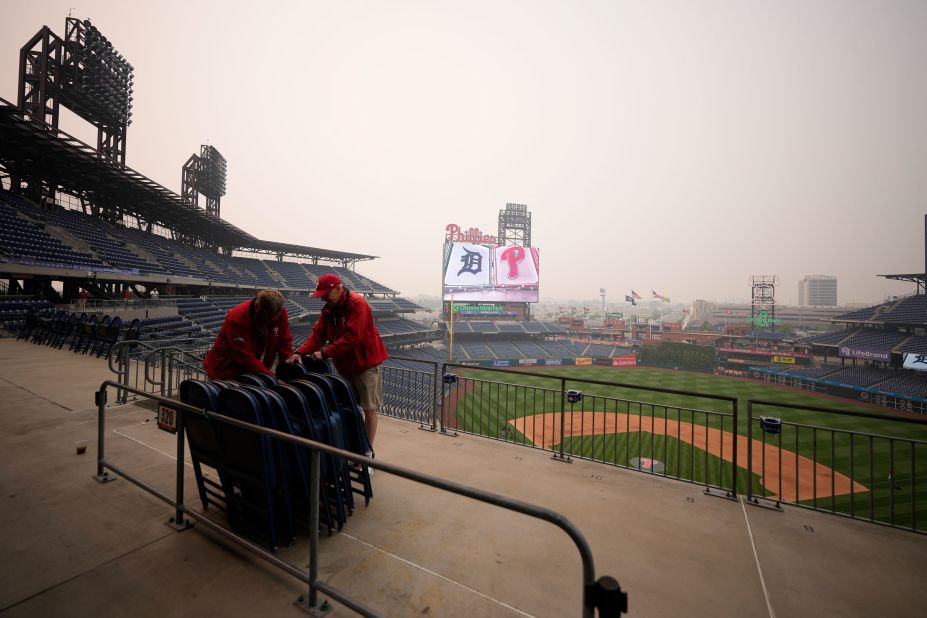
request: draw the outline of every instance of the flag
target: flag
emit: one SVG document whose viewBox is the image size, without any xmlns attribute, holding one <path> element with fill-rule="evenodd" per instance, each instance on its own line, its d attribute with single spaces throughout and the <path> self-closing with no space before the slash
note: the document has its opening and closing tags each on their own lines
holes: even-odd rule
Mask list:
<svg viewBox="0 0 927 618">
<path fill-rule="evenodd" d="M 632 305 L 636 305 L 636 302 L 634 296 L 625 295 L 625 301 L 631 303 Z"/>
<path fill-rule="evenodd" d="M 642 297 L 633 290 L 631 290 L 631 297 L 633 297 L 635 299 L 641 299 Z"/>
<path fill-rule="evenodd" d="M 668 304 L 672 301 L 670 301 L 670 297 L 663 297 L 663 302 Z"/>
<path fill-rule="evenodd" d="M 661 295 L 656 292 L 655 290 L 651 290 L 652 294 L 652 298 L 661 298 Z"/>
</svg>

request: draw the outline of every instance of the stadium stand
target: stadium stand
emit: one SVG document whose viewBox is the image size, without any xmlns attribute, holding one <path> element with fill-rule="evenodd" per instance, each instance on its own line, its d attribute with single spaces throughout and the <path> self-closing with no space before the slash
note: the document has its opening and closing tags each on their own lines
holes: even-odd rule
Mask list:
<svg viewBox="0 0 927 618">
<path fill-rule="evenodd" d="M 927 379 L 922 375 L 905 372 L 889 378 L 878 384 L 877 388 L 881 390 L 927 398 Z"/>
</svg>

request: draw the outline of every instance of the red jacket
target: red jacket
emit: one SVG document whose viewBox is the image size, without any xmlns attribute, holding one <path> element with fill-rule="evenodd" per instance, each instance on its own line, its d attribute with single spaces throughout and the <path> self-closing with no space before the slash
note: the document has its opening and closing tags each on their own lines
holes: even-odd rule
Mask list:
<svg viewBox="0 0 927 618">
<path fill-rule="evenodd" d="M 293 354 L 293 339 L 288 323 L 288 314 L 284 308 L 279 317 L 268 325 L 266 333 L 259 332 L 254 323 L 254 298 L 233 308 L 229 312 L 212 348 L 203 361 L 208 376 L 212 379 L 232 379 L 244 373 L 255 372 L 269 373 L 274 362 L 278 357 L 281 361 Z"/>
<path fill-rule="evenodd" d="M 321 351 L 324 358 L 331 358 L 336 368 L 341 375 L 348 377 L 364 371 L 380 364 L 388 358 L 388 354 L 374 323 L 372 312 L 369 305 L 361 295 L 344 289 L 342 296 L 334 306 L 327 304 L 323 309 L 319 319 L 307 340 L 297 351 L 301 355 L 310 354 L 321 349 L 326 342 L 330 344 Z"/>
</svg>

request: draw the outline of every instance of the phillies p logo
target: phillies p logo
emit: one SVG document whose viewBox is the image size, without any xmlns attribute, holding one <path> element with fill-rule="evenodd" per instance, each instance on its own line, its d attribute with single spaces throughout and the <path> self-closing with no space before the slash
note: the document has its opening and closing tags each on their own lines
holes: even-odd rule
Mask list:
<svg viewBox="0 0 927 618">
<path fill-rule="evenodd" d="M 508 277 L 511 281 L 515 279 L 519 276 L 518 263 L 524 260 L 525 252 L 523 248 L 519 247 L 511 247 L 502 252 L 500 259 L 507 262 L 509 267 Z"/>
</svg>

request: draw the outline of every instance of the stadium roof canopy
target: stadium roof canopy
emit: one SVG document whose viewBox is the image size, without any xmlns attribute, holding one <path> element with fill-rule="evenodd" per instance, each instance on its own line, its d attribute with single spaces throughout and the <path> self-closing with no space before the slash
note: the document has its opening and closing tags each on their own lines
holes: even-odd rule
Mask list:
<svg viewBox="0 0 927 618">
<path fill-rule="evenodd" d="M 102 157 L 96 149 L 60 130 L 45 124 L 26 120 L 17 106 L 0 98 L 0 163 L 10 175 L 32 181 L 53 181 L 58 190 L 75 196 L 88 198 L 93 203 L 115 205 L 121 213 L 171 230 L 183 237 L 194 237 L 208 245 L 234 248 L 242 250 L 346 262 L 375 259 L 373 256 L 260 240 L 241 229 L 183 200 L 181 196 L 128 167 Z"/>
<path fill-rule="evenodd" d="M 889 274 L 877 275 L 887 279 L 911 282 L 915 283 L 919 294 L 923 293 L 927 293 L 927 273 L 915 273 L 911 274 Z"/>
</svg>

